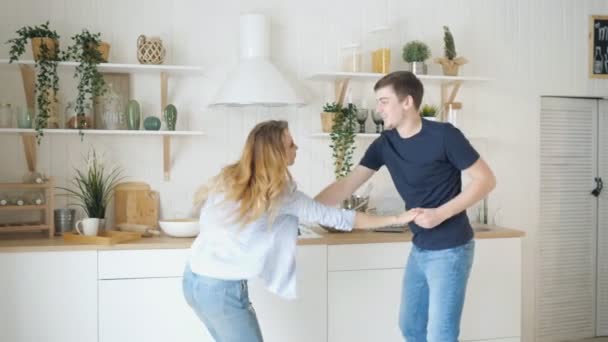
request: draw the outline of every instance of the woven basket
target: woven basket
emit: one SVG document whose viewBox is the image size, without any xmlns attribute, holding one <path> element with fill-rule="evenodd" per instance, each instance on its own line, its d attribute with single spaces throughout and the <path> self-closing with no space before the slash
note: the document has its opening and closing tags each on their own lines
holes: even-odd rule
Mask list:
<svg viewBox="0 0 608 342">
<path fill-rule="evenodd" d="M 163 64 L 165 55 L 166 52 L 162 44 L 162 40 L 157 37 L 152 37 L 148 38 L 144 35 L 139 35 L 137 42 L 137 55 L 138 61 L 142 64 Z"/>
</svg>

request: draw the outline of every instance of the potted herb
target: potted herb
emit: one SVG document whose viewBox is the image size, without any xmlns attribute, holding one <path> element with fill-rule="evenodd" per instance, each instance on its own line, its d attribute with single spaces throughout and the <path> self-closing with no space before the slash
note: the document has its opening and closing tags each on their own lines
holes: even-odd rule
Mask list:
<svg viewBox="0 0 608 342">
<path fill-rule="evenodd" d="M 66 191 L 68 196 L 72 197 L 77 202 L 77 206 L 83 208 L 88 218 L 95 218 L 104 219 L 107 207 L 113 195 L 114 188 L 123 179 L 121 168 L 116 168 L 106 169 L 101 157 L 99 157 L 95 150 L 91 150 L 85 160 L 86 167 L 82 170 L 75 168 L 76 175 L 71 181 L 72 188 L 57 187 L 60 189 Z"/>
<path fill-rule="evenodd" d="M 357 107 L 350 102 L 347 107 L 342 108 L 340 112 L 336 114 L 330 135 L 332 142 L 332 156 L 334 160 L 334 172 L 336 179 L 342 178 L 349 174 L 353 165 L 352 159 L 355 148 L 354 141 L 356 129 L 356 121 Z"/>
<path fill-rule="evenodd" d="M 403 47 L 402 56 L 405 62 L 409 63 L 410 71 L 415 74 L 420 74 L 422 75 L 427 74 L 427 66 L 425 62 L 430 56 L 430 50 L 427 45 L 423 42 L 416 40 L 409 42 Z"/>
<path fill-rule="evenodd" d="M 95 97 L 103 95 L 106 90 L 105 82 L 103 76 L 97 69 L 97 65 L 107 60 L 107 55 L 109 51 L 109 44 L 101 42 L 100 33 L 93 34 L 85 29 L 80 33 L 71 37 L 74 44 L 67 48 L 66 59 L 74 60 L 80 63 L 75 69 L 75 73 L 74 77 L 78 79 L 78 84 L 77 88 L 78 92 L 74 110 L 76 114 L 76 119 L 69 119 L 77 122 L 68 122 L 68 127 L 81 129 L 90 128 L 89 124 L 92 120 L 86 120 L 85 115 L 90 108 L 92 108 Z"/>
<path fill-rule="evenodd" d="M 326 103 L 323 107 L 323 111 L 321 114 L 322 132 L 327 133 L 332 132 L 332 126 L 334 125 L 334 121 L 337 114 L 342 112 L 342 106 L 340 103 L 332 102 L 330 103 Z"/>
<path fill-rule="evenodd" d="M 459 66 L 465 64 L 469 61 L 463 57 L 456 57 L 457 55 L 453 36 L 450 31 L 448 26 L 443 26 L 444 32 L 444 57 L 436 58 L 434 62 L 441 64 L 443 71 L 444 75 L 451 76 L 457 76 L 458 74 Z"/>
<path fill-rule="evenodd" d="M 25 51 L 25 46 L 28 40 L 31 40 L 33 56 L 36 64 L 36 81 L 35 85 L 38 114 L 35 121 L 35 126 L 38 143 L 43 135 L 43 129 L 47 128 L 52 108 L 57 102 L 56 95 L 58 91 L 58 83 L 57 66 L 59 58 L 59 36 L 56 31 L 50 29 L 48 20 L 46 23 L 38 26 L 25 26 L 16 31 L 17 37 L 7 41 L 6 44 L 10 44 L 9 61 L 11 63 L 19 60 L 19 58 Z M 33 111 L 34 107 L 29 109 Z"/>
<path fill-rule="evenodd" d="M 436 121 L 437 110 L 438 111 L 437 107 L 433 105 L 426 104 L 424 105 L 423 105 L 420 111 L 420 115 L 424 118 L 429 120 Z"/>
</svg>

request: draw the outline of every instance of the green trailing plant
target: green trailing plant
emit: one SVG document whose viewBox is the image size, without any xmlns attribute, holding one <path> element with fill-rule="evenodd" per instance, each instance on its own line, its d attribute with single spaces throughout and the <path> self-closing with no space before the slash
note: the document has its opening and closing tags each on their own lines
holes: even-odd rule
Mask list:
<svg viewBox="0 0 608 342">
<path fill-rule="evenodd" d="M 342 178 L 349 174 L 353 165 L 352 159 L 355 148 L 354 141 L 356 129 L 356 118 L 357 108 L 354 104 L 350 103 L 348 105 L 340 110 L 334 119 L 334 123 L 330 135 L 332 142 L 332 156 L 334 160 L 334 172 L 336 179 Z"/>
<path fill-rule="evenodd" d="M 57 72 L 57 68 L 59 57 L 59 47 L 57 42 L 54 47 L 48 47 L 43 39 L 40 46 L 40 55 L 35 59 L 36 77 L 36 82 L 35 86 L 38 111 L 35 122 L 36 134 L 38 145 L 43 134 L 43 129 L 47 127 L 52 104 L 56 103 L 56 97 L 59 81 Z M 28 40 L 35 38 L 49 38 L 57 41 L 60 37 L 57 32 L 49 28 L 49 20 L 45 23 L 38 26 L 24 26 L 16 31 L 17 37 L 7 41 L 6 44 L 10 44 L 9 59 L 10 63 L 17 61 L 25 51 L 25 46 Z"/>
<path fill-rule="evenodd" d="M 416 62 L 423 62 L 429 58 L 431 54 L 429 49 L 427 45 L 423 42 L 416 40 L 409 42 L 403 47 L 402 56 L 405 61 L 409 63 Z"/>
<path fill-rule="evenodd" d="M 420 115 L 423 117 L 435 117 L 437 113 L 437 107 L 433 105 L 426 104 L 424 105 L 423 105 L 420 111 Z"/>
<path fill-rule="evenodd" d="M 77 96 L 75 106 L 75 111 L 78 119 L 77 122 L 78 128 L 86 128 L 85 112 L 87 108 L 92 108 L 95 97 L 103 95 L 106 91 L 106 85 L 103 76 L 97 69 L 97 65 L 103 62 L 102 53 L 98 50 L 101 43 L 100 33 L 91 33 L 87 30 L 83 28 L 82 32 L 71 37 L 73 44 L 68 47 L 65 59 L 74 60 L 79 63 L 75 70 L 74 77 L 78 79 Z"/>
<path fill-rule="evenodd" d="M 338 113 L 342 111 L 342 107 L 341 104 L 334 102 L 330 102 L 332 103 L 327 103 L 323 106 L 323 110 L 324 112 L 333 113 Z"/>
<path fill-rule="evenodd" d="M 84 209 L 88 217 L 93 218 L 105 218 L 105 211 L 113 195 L 114 188 L 123 178 L 121 168 L 116 168 L 106 169 L 101 157 L 97 154 L 95 150 L 91 150 L 85 160 L 86 164 L 86 168 L 82 170 L 75 168 L 75 175 L 71 182 L 72 188 L 57 187 L 67 192 L 67 195 L 74 199 L 80 207 Z"/>
</svg>

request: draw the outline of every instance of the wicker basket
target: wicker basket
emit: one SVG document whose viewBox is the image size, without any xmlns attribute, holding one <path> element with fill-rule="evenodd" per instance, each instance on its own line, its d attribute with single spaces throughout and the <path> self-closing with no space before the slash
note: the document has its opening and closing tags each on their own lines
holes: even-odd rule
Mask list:
<svg viewBox="0 0 608 342">
<path fill-rule="evenodd" d="M 162 40 L 157 37 L 152 37 L 148 38 L 144 35 L 139 35 L 137 42 L 137 55 L 138 61 L 142 64 L 163 64 L 165 55 L 166 52 L 162 44 Z"/>
</svg>

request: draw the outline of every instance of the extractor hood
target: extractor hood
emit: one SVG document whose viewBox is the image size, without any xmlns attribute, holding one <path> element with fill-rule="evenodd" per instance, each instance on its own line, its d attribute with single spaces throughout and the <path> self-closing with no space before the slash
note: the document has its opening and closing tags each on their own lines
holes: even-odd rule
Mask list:
<svg viewBox="0 0 608 342">
<path fill-rule="evenodd" d="M 240 16 L 240 56 L 239 63 L 235 70 L 231 73 L 211 104 L 213 106 L 272 106 L 305 105 L 303 100 L 294 89 L 269 59 L 270 43 L 270 27 L 267 18 L 260 14 L 245 14 Z"/>
</svg>

